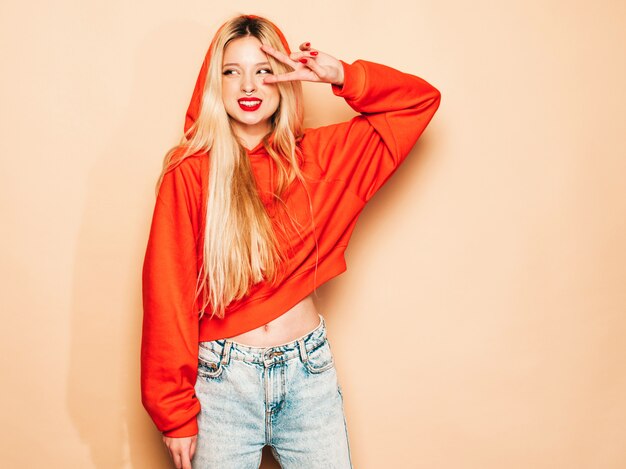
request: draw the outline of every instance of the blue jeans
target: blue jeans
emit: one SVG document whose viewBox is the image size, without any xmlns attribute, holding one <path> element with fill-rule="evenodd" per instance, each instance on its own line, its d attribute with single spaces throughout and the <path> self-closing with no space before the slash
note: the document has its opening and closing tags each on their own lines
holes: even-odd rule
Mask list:
<svg viewBox="0 0 626 469">
<path fill-rule="evenodd" d="M 263 446 L 269 445 L 276 460 L 284 469 L 341 469 L 352 468 L 341 389 L 338 381 L 333 357 L 327 337 L 324 318 L 320 313 L 320 324 L 311 332 L 289 343 L 270 347 L 254 347 L 223 339 L 200 343 L 198 374 L 195 390 L 202 409 L 198 417 L 199 431 L 196 450 L 192 463 L 193 469 L 259 469 Z"/>
</svg>

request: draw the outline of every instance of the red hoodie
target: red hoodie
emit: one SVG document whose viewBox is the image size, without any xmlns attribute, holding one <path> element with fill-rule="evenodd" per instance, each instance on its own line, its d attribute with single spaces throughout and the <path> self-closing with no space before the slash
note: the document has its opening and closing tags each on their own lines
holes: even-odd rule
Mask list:
<svg viewBox="0 0 626 469">
<path fill-rule="evenodd" d="M 205 154 L 189 157 L 165 175 L 156 202 L 143 270 L 143 302 L 144 308 L 141 365 L 142 402 L 159 430 L 171 438 L 197 435 L 196 415 L 200 412 L 200 404 L 194 393 L 197 371 L 199 342 L 231 337 L 263 325 L 283 314 L 323 283 L 346 270 L 344 253 L 358 217 L 367 202 L 389 178 L 405 158 L 434 115 L 440 103 L 440 92 L 421 78 L 375 63 L 358 60 L 351 64 L 341 62 L 344 69 L 343 87 L 332 86 L 333 94 L 344 98 L 359 115 L 343 123 L 307 130 L 300 144 L 304 162 L 302 166 L 313 211 L 313 225 L 307 193 L 299 181 L 293 182 L 283 197 L 288 214 L 300 224 L 279 237 L 282 247 L 290 255 L 280 284 L 273 287 L 264 282 L 255 285 L 244 298 L 229 305 L 224 318 L 209 319 L 209 310 L 199 322 L 200 305 L 194 298 L 198 270 L 202 262 L 203 232 L 207 194 L 207 179 L 210 156 Z M 263 143 L 248 152 L 259 192 L 273 223 L 292 226 L 283 209 L 277 209 L 270 195 L 277 177 Z M 204 80 L 201 72 L 187 116 L 187 128 L 194 121 Z"/>
</svg>

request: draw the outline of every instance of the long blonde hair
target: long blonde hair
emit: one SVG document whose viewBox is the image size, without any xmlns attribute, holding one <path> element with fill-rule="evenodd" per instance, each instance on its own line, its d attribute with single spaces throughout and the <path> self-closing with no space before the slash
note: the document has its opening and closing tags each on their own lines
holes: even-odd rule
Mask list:
<svg viewBox="0 0 626 469">
<path fill-rule="evenodd" d="M 253 285 L 263 280 L 273 283 L 279 281 L 281 264 L 285 259 L 271 222 L 258 192 L 246 150 L 234 134 L 222 100 L 222 66 L 224 49 L 229 42 L 238 38 L 251 36 L 289 55 L 288 47 L 279 29 L 268 20 L 255 16 L 245 15 L 236 17 L 225 23 L 216 34 L 208 53 L 208 68 L 197 118 L 184 134 L 179 144 L 167 153 L 157 187 L 157 191 L 164 174 L 178 165 L 187 157 L 201 153 L 209 153 L 209 176 L 202 265 L 199 273 L 196 289 L 196 300 L 200 297 L 202 302 L 200 318 L 209 306 L 213 314 L 223 319 L 227 305 L 243 297 Z M 262 141 L 278 172 L 278 182 L 273 196 L 280 201 L 283 193 L 295 178 L 304 181 L 299 165 L 300 152 L 297 144 L 303 133 L 302 89 L 299 80 L 276 83 L 280 96 L 280 105 L 271 119 L 272 132 Z M 273 73 L 285 73 L 291 71 L 287 66 L 268 55 Z"/>
</svg>

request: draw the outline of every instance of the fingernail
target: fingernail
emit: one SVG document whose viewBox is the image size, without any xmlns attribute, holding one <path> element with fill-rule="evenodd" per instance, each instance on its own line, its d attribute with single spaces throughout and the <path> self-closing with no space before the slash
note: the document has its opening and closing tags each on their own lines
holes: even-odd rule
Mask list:
<svg viewBox="0 0 626 469">
<path fill-rule="evenodd" d="M 312 51 L 309 53 L 313 56 L 317 56 L 318 55 L 318 51 Z"/>
<path fill-rule="evenodd" d="M 305 45 L 306 47 L 310 47 L 311 43 L 310 42 L 306 42 Z"/>
<path fill-rule="evenodd" d="M 300 58 L 299 60 L 301 63 L 306 64 L 308 60 L 305 58 Z"/>
</svg>

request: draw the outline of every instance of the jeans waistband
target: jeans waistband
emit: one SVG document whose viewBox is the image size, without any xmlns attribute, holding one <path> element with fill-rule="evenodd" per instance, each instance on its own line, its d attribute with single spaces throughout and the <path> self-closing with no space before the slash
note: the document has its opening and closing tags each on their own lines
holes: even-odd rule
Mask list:
<svg viewBox="0 0 626 469">
<path fill-rule="evenodd" d="M 307 361 L 309 353 L 325 343 L 326 339 L 326 329 L 324 317 L 319 313 L 320 321 L 319 325 L 314 329 L 305 335 L 284 344 L 268 347 L 259 347 L 246 345 L 227 339 L 220 339 L 199 343 L 200 353 L 202 353 L 202 349 L 212 351 L 221 357 L 221 364 L 227 364 L 231 359 L 254 363 L 263 364 L 267 366 L 280 362 L 289 360 L 298 357 L 302 358 L 303 363 Z"/>
</svg>

